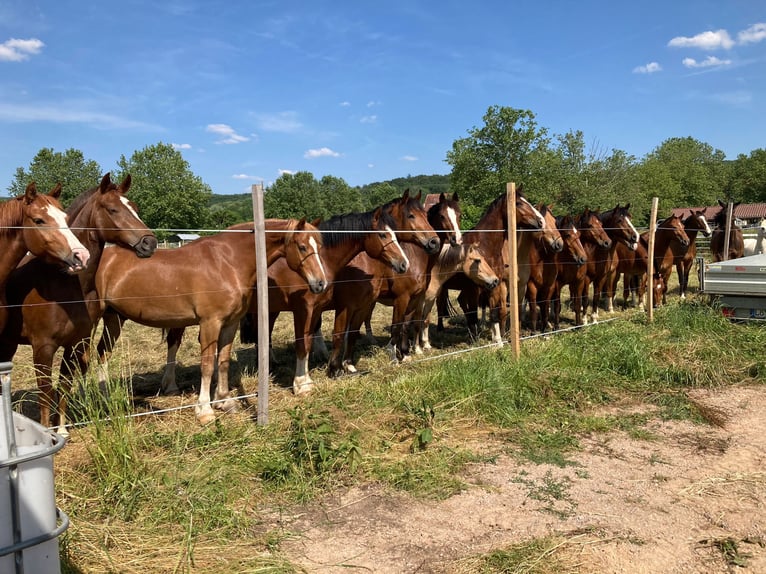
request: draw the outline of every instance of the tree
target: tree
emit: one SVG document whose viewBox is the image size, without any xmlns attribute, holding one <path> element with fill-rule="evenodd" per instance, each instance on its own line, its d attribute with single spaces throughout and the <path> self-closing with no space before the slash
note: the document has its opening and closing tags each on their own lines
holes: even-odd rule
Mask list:
<svg viewBox="0 0 766 574">
<path fill-rule="evenodd" d="M 484 127 L 469 129 L 469 137 L 456 140 L 447 155 L 447 162 L 452 166 L 451 189 L 459 192 L 464 208 L 464 222 L 470 209 L 466 210 L 465 205 L 472 205 L 483 210 L 504 190 L 507 182 L 529 183 L 534 172 L 533 154 L 541 155 L 549 146 L 546 129 L 538 127 L 533 112 L 507 107 L 492 106 L 483 117 Z"/>
<path fill-rule="evenodd" d="M 21 166 L 16 169 L 14 179 L 7 189 L 11 196 L 18 196 L 23 194 L 28 183 L 35 181 L 39 190 L 48 191 L 60 182 L 63 188 L 61 199 L 63 204 L 67 205 L 81 193 L 97 185 L 102 177 L 101 168 L 95 160 L 85 160 L 82 151 L 71 148 L 62 153 L 56 152 L 51 148 L 42 148 L 36 155 L 30 165 L 28 173 Z"/>
<path fill-rule="evenodd" d="M 156 230 L 185 229 L 200 229 L 210 221 L 208 207 L 212 192 L 211 188 L 192 172 L 188 163 L 183 158 L 180 152 L 169 145 L 161 142 L 135 152 L 129 160 L 122 155 L 118 163 L 119 169 L 113 181 L 119 181 L 129 173 L 132 178 L 130 196 L 139 206 L 141 217 L 148 226 Z"/>
<path fill-rule="evenodd" d="M 403 195 L 403 191 L 399 191 L 397 187 L 387 182 L 375 184 L 366 188 L 366 191 L 363 195 L 363 209 L 369 211 Z"/>
<path fill-rule="evenodd" d="M 341 178 L 326 175 L 319 181 L 319 189 L 325 218 L 333 215 L 347 213 L 354 211 L 357 212 L 363 210 L 363 203 L 361 195 L 358 188 L 352 188 Z"/>
<path fill-rule="evenodd" d="M 766 202 L 766 149 L 755 149 L 747 156 L 741 153 L 731 165 L 731 190 L 734 199 L 749 203 Z"/>
<path fill-rule="evenodd" d="M 264 194 L 264 212 L 267 218 L 296 218 L 305 217 L 309 220 L 327 216 L 323 206 L 320 185 L 311 173 L 306 171 L 293 174 L 286 173 L 281 175 Z"/>
</svg>

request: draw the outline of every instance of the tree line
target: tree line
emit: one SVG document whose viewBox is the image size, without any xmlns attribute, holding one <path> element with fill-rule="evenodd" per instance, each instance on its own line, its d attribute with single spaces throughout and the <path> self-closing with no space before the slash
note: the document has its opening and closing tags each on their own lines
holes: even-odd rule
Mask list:
<svg viewBox="0 0 766 574">
<path fill-rule="evenodd" d="M 584 208 L 605 209 L 630 202 L 635 222 L 644 226 L 648 221 L 652 197 L 659 196 L 661 215 L 668 214 L 671 208 L 715 205 L 718 198 L 749 203 L 766 201 L 766 149 L 757 149 L 727 161 L 723 152 L 691 137 L 671 137 L 640 159 L 616 149 L 608 150 L 586 145 L 582 131 L 553 134 L 538 124 L 532 111 L 493 105 L 482 118 L 482 125 L 468 129 L 466 137 L 455 139 L 444 160 L 452 168 L 449 175 L 418 175 L 352 187 L 341 178 L 328 175 L 318 179 L 310 172 L 284 173 L 264 192 L 264 210 L 267 217 L 288 217 L 327 218 L 335 214 L 371 209 L 402 194 L 407 187 L 414 193 L 458 192 L 463 210 L 463 227 L 474 226 L 488 204 L 504 191 L 506 182 L 517 182 L 531 201 L 552 205 L 556 213 L 580 213 Z M 142 219 L 153 229 L 220 229 L 252 218 L 251 194 L 213 195 L 211 188 L 193 173 L 180 152 L 162 141 L 135 152 L 128 158 L 121 156 L 111 177 L 117 182 L 128 172 L 132 178 L 131 196 L 141 208 Z M 59 181 L 64 187 L 64 205 L 85 189 L 95 186 L 103 175 L 101 167 L 74 148 L 61 153 L 43 147 L 26 169 L 18 167 L 8 190 L 13 197 L 22 193 L 28 182 L 35 179 L 40 189 L 50 189 Z"/>
</svg>

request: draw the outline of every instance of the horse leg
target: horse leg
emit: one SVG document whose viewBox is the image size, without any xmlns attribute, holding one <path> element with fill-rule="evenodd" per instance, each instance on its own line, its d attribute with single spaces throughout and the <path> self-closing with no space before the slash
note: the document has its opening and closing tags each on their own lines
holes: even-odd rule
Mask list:
<svg viewBox="0 0 766 574">
<path fill-rule="evenodd" d="M 404 362 L 411 360 L 409 353 L 409 344 L 408 331 L 405 322 L 407 307 L 409 300 L 409 296 L 405 295 L 397 297 L 394 301 L 391 330 L 391 343 L 394 348 L 392 355 L 392 360 L 399 358 Z"/>
<path fill-rule="evenodd" d="M 337 377 L 343 373 L 342 364 L 342 358 L 346 337 L 348 321 L 349 309 L 345 307 L 341 309 L 336 309 L 332 338 L 332 349 L 327 368 L 328 376 L 333 377 Z"/>
<path fill-rule="evenodd" d="M 239 321 L 234 321 L 229 324 L 224 325 L 220 330 L 217 343 L 218 351 L 218 382 L 215 393 L 215 408 L 227 412 L 238 412 L 240 408 L 238 401 L 231 397 L 229 384 L 231 351 L 234 339 L 239 325 Z"/>
<path fill-rule="evenodd" d="M 102 318 L 103 324 L 103 331 L 101 336 L 97 345 L 98 365 L 98 380 L 100 384 L 105 384 L 109 377 L 108 370 L 108 361 L 112 353 L 114 347 L 121 334 L 122 328 L 126 319 L 115 310 L 108 307 L 103 314 Z"/>
<path fill-rule="evenodd" d="M 168 330 L 166 334 L 167 350 L 167 356 L 165 368 L 161 382 L 160 393 L 164 395 L 180 395 L 180 391 L 176 381 L 176 376 L 177 354 L 185 332 L 185 328 L 175 328 Z"/>
<path fill-rule="evenodd" d="M 526 291 L 526 299 L 529 305 L 528 314 L 528 319 L 531 330 L 534 332 L 538 330 L 538 312 L 537 297 L 538 291 L 537 286 L 530 282 L 529 281 Z"/>
<path fill-rule="evenodd" d="M 200 391 L 197 404 L 195 410 L 197 419 L 200 424 L 205 425 L 212 422 L 215 418 L 215 414 L 211 405 L 211 396 L 210 392 L 212 380 L 215 368 L 215 359 L 217 348 L 217 343 L 221 329 L 221 322 L 218 320 L 208 320 L 200 323 L 201 373 L 201 378 Z"/>
<path fill-rule="evenodd" d="M 74 382 L 76 376 L 83 378 L 88 368 L 89 359 L 87 350 L 90 346 L 90 339 L 81 342 L 75 347 L 64 347 L 60 369 L 60 373 L 58 387 L 58 401 L 57 410 L 59 418 L 57 433 L 63 436 L 68 436 L 66 420 L 66 413 L 68 401 Z"/>
<path fill-rule="evenodd" d="M 293 382 L 293 391 L 295 395 L 310 392 L 314 384 L 309 372 L 309 357 L 312 351 L 312 345 L 316 350 L 316 341 L 321 340 L 323 346 L 324 342 L 321 331 L 321 312 L 317 312 L 317 319 L 315 320 L 311 309 L 303 307 L 293 311 L 295 339 L 296 366 Z M 325 354 L 328 349 L 324 346 Z"/>
<path fill-rule="evenodd" d="M 33 346 L 33 362 L 35 370 L 39 396 L 38 401 L 40 413 L 40 422 L 43 427 L 51 427 L 51 407 L 57 403 L 55 390 L 52 381 L 52 369 L 53 357 L 57 349 L 54 344 L 38 344 Z"/>
</svg>

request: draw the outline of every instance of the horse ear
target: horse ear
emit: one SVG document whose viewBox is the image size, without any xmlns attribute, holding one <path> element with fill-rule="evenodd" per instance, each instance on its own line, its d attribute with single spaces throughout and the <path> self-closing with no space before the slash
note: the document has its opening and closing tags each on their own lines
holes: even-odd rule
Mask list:
<svg viewBox="0 0 766 574">
<path fill-rule="evenodd" d="M 632 204 L 628 203 L 625 206 L 625 210 L 629 210 L 631 205 Z"/>
<path fill-rule="evenodd" d="M 422 197 L 422 190 L 423 189 L 419 190 L 417 196 L 415 198 L 419 203 Z"/>
<path fill-rule="evenodd" d="M 103 177 L 100 183 L 99 188 L 102 193 L 106 192 L 109 188 L 111 184 L 110 173 L 111 172 L 107 172 Z"/>
<path fill-rule="evenodd" d="M 378 223 L 382 215 L 382 211 L 383 211 L 382 207 L 378 207 L 373 213 L 372 217 L 373 229 L 377 229 L 378 225 Z"/>
<path fill-rule="evenodd" d="M 299 229 L 305 229 L 306 221 L 305 215 L 304 217 L 303 217 L 299 220 L 296 228 Z"/>
<path fill-rule="evenodd" d="M 410 192 L 409 188 L 408 187 L 404 192 L 402 198 L 402 199 L 406 201 L 408 198 L 409 200 Z"/>
<path fill-rule="evenodd" d="M 443 203 L 446 202 L 446 196 L 444 192 L 441 192 L 439 196 L 439 203 Z"/>
<path fill-rule="evenodd" d="M 313 227 L 318 227 L 320 224 L 322 220 L 322 218 L 321 217 L 317 217 L 316 219 L 311 222 L 311 225 L 315 226 Z"/>
<path fill-rule="evenodd" d="M 61 196 L 62 190 L 62 185 L 59 181 L 56 184 L 47 195 L 57 199 Z"/>
<path fill-rule="evenodd" d="M 452 195 L 452 201 L 458 202 L 459 200 L 458 193 L 456 190 Z"/>
<path fill-rule="evenodd" d="M 30 203 L 34 200 L 37 195 L 36 183 L 33 181 L 26 186 L 24 197 L 25 203 Z"/>
<path fill-rule="evenodd" d="M 121 192 L 124 194 L 127 194 L 130 188 L 132 181 L 131 175 L 127 173 L 120 185 Z"/>
</svg>

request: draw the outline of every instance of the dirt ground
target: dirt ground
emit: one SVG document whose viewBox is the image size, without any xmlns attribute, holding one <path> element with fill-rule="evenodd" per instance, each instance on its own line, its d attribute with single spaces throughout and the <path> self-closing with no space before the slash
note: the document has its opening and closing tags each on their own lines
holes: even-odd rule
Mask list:
<svg viewBox="0 0 766 574">
<path fill-rule="evenodd" d="M 281 516 L 277 525 L 293 535 L 279 546 L 289 561 L 311 572 L 332 573 L 374 572 L 379 574 L 476 572 L 476 556 L 552 535 L 561 541 L 553 552 L 563 565 L 558 572 L 613 573 L 766 573 L 766 467 L 766 388 L 735 387 L 694 393 L 693 399 L 720 417 L 721 426 L 702 426 L 684 422 L 653 422 L 647 427 L 648 436 L 637 439 L 618 432 L 582 440 L 583 449 L 570 457 L 576 464 L 563 467 L 525 463 L 512 456 L 500 456 L 494 464 L 474 464 L 464 477 L 471 486 L 462 493 L 440 502 L 419 500 L 375 486 L 347 489 L 289 516 Z"/>
</svg>

